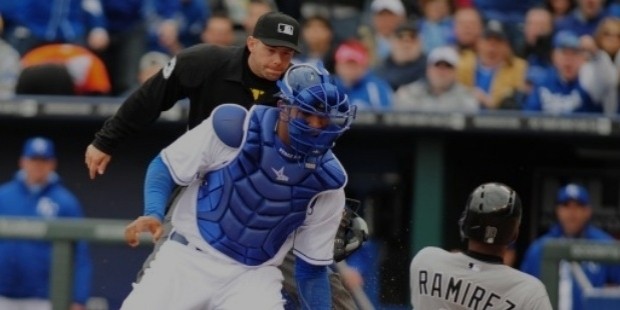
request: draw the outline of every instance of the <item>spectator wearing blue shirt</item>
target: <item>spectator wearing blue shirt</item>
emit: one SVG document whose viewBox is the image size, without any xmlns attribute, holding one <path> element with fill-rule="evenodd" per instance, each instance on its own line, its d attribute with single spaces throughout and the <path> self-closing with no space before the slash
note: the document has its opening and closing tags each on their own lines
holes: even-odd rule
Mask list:
<svg viewBox="0 0 620 310">
<path fill-rule="evenodd" d="M 335 62 L 336 82 L 347 94 L 351 103 L 357 105 L 358 109 L 376 111 L 383 111 L 391 109 L 393 92 L 389 84 L 384 80 L 376 76 L 370 69 L 370 56 L 368 50 L 361 42 L 354 40 L 349 40 L 341 44 L 337 49 L 335 55 Z"/>
<path fill-rule="evenodd" d="M 50 220 L 61 218 L 81 218 L 83 214 L 79 201 L 61 182 L 56 170 L 57 163 L 53 141 L 42 137 L 34 137 L 26 140 L 19 163 L 20 168 L 13 180 L 0 185 L 0 216 L 12 216 L 29 217 Z M 51 285 L 50 278 L 52 246 L 50 241 L 0 240 L 0 309 L 27 309 L 32 310 L 51 309 L 49 298 Z M 86 243 L 78 242 L 75 248 L 73 300 L 72 310 L 83 310 L 90 293 L 92 268 Z"/>
<path fill-rule="evenodd" d="M 155 12 L 159 18 L 164 17 L 163 19 L 155 22 L 155 27 L 151 27 L 149 35 L 149 49 L 164 52 L 174 56 L 183 49 L 197 44 L 201 42 L 201 34 L 211 14 L 210 7 L 207 6 L 204 0 L 149 0 L 154 1 L 155 7 Z M 172 13 L 172 19 L 162 14 L 169 14 Z"/>
<path fill-rule="evenodd" d="M 558 223 L 552 226 L 547 233 L 532 243 L 525 253 L 520 269 L 525 272 L 539 278 L 541 277 L 541 266 L 542 254 L 545 243 L 554 239 L 582 239 L 609 242 L 615 238 L 589 223 L 592 213 L 591 203 L 588 191 L 581 185 L 571 183 L 560 188 L 557 193 L 555 211 Z M 607 284 L 620 284 L 620 268 L 616 266 L 607 266 L 592 262 L 582 262 L 581 266 L 587 277 L 594 287 L 601 287 Z M 558 309 L 571 309 L 576 310 L 585 309 L 582 305 L 581 291 L 574 277 L 570 278 L 567 273 L 560 271 L 560 286 L 567 289 L 560 289 L 559 304 Z M 560 269 L 566 268 L 566 262 L 562 262 Z"/>
<path fill-rule="evenodd" d="M 527 98 L 524 109 L 530 111 L 541 111 L 556 114 L 585 113 L 602 113 L 604 109 L 608 113 L 615 109 L 616 99 L 616 88 L 617 74 L 614 67 L 609 58 L 601 51 L 597 51 L 591 37 L 579 38 L 573 33 L 568 31 L 561 31 L 554 36 L 552 58 L 553 68 L 547 71 L 545 75 Z M 588 61 L 588 51 L 591 55 Z"/>
<path fill-rule="evenodd" d="M 423 15 L 420 21 L 420 33 L 422 41 L 422 45 L 425 53 L 427 54 L 432 50 L 437 47 L 448 45 L 454 40 L 453 27 L 453 20 L 451 16 L 451 10 L 450 1 L 446 0 L 423 0 L 419 2 L 422 7 Z"/>
<path fill-rule="evenodd" d="M 60 1 L 38 0 L 20 0 L 13 3 L 11 11 L 16 15 L 12 16 L 14 25 L 7 29 L 7 41 L 16 48 L 21 56 L 33 48 L 48 43 L 71 43 L 86 46 L 93 50 L 103 50 L 109 43 L 109 38 L 106 28 L 107 24 L 100 0 L 74 0 Z"/>
<path fill-rule="evenodd" d="M 608 12 L 605 6 L 604 0 L 577 0 L 577 7 L 569 14 L 567 16 L 556 21 L 555 26 L 556 31 L 568 30 L 579 36 L 586 35 L 593 35 L 598 25 L 608 14 Z"/>
</svg>

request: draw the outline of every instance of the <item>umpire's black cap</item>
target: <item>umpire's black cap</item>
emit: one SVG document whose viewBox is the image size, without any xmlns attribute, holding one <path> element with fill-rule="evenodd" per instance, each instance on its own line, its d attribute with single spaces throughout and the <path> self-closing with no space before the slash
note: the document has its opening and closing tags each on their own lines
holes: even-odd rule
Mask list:
<svg viewBox="0 0 620 310">
<path fill-rule="evenodd" d="M 278 12 L 269 12 L 260 17 L 257 22 L 254 29 L 253 36 L 265 44 L 270 46 L 291 48 L 297 52 L 301 52 L 299 44 L 299 37 L 300 25 L 295 19 L 285 14 Z"/>
</svg>

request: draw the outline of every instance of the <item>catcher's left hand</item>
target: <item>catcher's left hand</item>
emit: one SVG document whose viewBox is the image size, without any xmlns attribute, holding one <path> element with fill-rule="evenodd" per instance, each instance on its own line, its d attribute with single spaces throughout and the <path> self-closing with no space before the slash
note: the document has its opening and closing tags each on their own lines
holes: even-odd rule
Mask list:
<svg viewBox="0 0 620 310">
<path fill-rule="evenodd" d="M 336 235 L 334 246 L 334 260 L 338 262 L 343 260 L 361 247 L 363 243 L 368 237 L 368 227 L 366 221 L 362 218 L 352 209 L 353 207 L 357 208 L 361 202 L 357 200 L 347 198 L 347 201 L 342 219 Z"/>
</svg>

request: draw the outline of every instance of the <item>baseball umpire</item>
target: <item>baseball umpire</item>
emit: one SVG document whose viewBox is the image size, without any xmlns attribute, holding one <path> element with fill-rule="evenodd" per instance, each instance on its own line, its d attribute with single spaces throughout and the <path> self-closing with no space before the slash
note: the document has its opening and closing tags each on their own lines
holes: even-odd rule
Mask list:
<svg viewBox="0 0 620 310">
<path fill-rule="evenodd" d="M 414 257 L 410 267 L 411 302 L 414 309 L 519 309 L 548 310 L 552 309 L 545 287 L 538 279 L 503 264 L 503 255 L 509 244 L 517 239 L 522 213 L 521 199 L 514 190 L 502 183 L 487 183 L 479 186 L 470 194 L 459 222 L 462 239 L 467 239 L 467 251 L 463 253 L 451 253 L 436 247 L 427 247 L 419 251 Z"/>
<path fill-rule="evenodd" d="M 236 103 L 248 108 L 252 105 L 258 103 L 275 106 L 276 101 L 274 96 L 278 91 L 276 83 L 288 68 L 295 53 L 300 51 L 298 40 L 300 27 L 296 20 L 282 13 L 272 12 L 262 16 L 257 23 L 253 35 L 248 37 L 245 47 L 222 47 L 204 44 L 195 46 L 182 51 L 175 57 L 157 74 L 129 96 L 115 115 L 106 121 L 86 150 L 85 160 L 91 179 L 104 172 L 111 159 L 111 154 L 126 137 L 139 131 L 156 121 L 162 112 L 169 109 L 181 99 L 189 98 L 190 109 L 188 123 L 190 130 L 208 117 L 214 108 L 223 103 Z"/>
<path fill-rule="evenodd" d="M 297 257 L 295 271 L 300 299 L 304 309 L 331 309 L 331 302 L 327 266 L 333 262 L 334 239 L 344 212 L 346 173 L 331 149 L 335 142 L 350 126 L 355 116 L 356 107 L 350 104 L 345 93 L 327 80 L 294 92 L 283 83 L 281 88 L 284 94 L 276 107 L 254 105 L 249 111 L 239 105 L 227 104 L 218 106 L 209 118 L 164 149 L 149 165 L 145 182 L 145 214 L 126 227 L 126 239 L 130 245 L 137 245 L 140 232 L 151 232 L 156 239 L 162 235 L 162 221 L 167 203 L 176 185 L 187 186 L 176 202 L 172 219 L 173 231 L 168 240 L 161 247 L 151 265 L 123 303 L 123 309 L 281 309 L 285 303 L 281 295 L 282 275 L 278 268 L 291 248 Z"/>
</svg>

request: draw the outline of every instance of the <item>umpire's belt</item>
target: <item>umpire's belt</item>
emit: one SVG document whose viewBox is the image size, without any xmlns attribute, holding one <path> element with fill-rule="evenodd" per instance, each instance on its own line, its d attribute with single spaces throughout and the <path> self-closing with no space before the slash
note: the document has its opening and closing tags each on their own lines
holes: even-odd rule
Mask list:
<svg viewBox="0 0 620 310">
<path fill-rule="evenodd" d="M 175 231 L 173 232 L 172 232 L 169 238 L 169 239 L 190 247 L 198 251 L 201 251 L 202 253 L 202 250 L 190 244 L 188 240 L 181 234 Z"/>
</svg>

